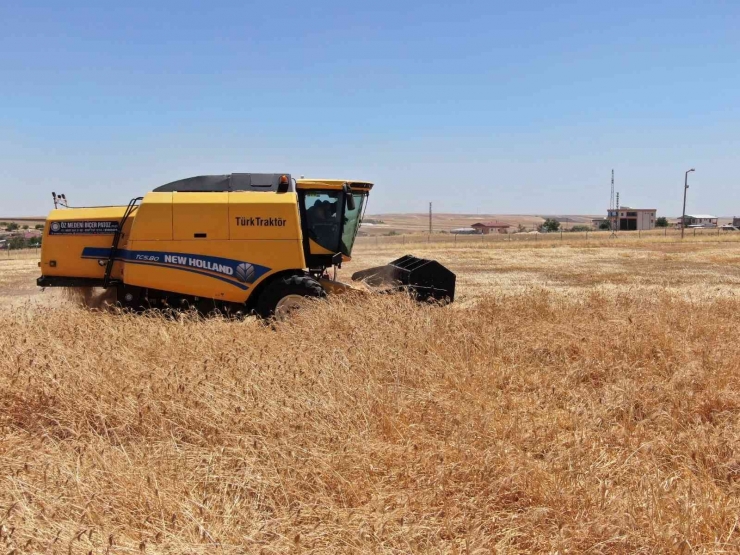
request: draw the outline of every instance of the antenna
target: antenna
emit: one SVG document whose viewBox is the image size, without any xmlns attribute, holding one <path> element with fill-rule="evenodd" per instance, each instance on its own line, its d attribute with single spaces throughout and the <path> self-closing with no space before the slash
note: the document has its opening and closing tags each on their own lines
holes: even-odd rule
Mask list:
<svg viewBox="0 0 740 555">
<path fill-rule="evenodd" d="M 68 208 L 68 203 L 66 197 L 63 193 L 58 195 L 54 192 L 51 193 L 53 198 L 55 209 L 60 207 L 64 208 Z"/>
<path fill-rule="evenodd" d="M 614 186 L 614 171 L 612 168 L 611 173 L 611 187 L 610 200 L 609 209 L 612 210 L 614 209 L 614 200 L 615 195 Z"/>
<path fill-rule="evenodd" d="M 429 205 L 429 233 L 431 236 L 432 232 L 432 202 L 430 202 Z"/>
<path fill-rule="evenodd" d="M 611 228 L 612 232 L 611 236 L 616 238 L 616 232 L 618 228 L 618 213 L 619 197 L 619 193 L 616 193 L 616 205 L 615 202 L 615 190 L 614 169 L 612 169 L 611 174 L 611 183 L 610 204 L 609 211 L 611 218 Z"/>
</svg>

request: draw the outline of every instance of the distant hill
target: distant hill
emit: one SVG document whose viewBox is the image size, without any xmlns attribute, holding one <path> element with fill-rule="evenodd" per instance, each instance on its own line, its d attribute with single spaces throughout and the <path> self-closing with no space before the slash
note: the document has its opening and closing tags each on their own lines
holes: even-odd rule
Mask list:
<svg viewBox="0 0 740 555">
<path fill-rule="evenodd" d="M 459 228 L 468 227 L 477 222 L 494 222 L 508 224 L 515 228 L 521 225 L 528 229 L 534 229 L 544 222 L 546 218 L 554 218 L 561 222 L 562 226 L 567 229 L 575 225 L 590 225 L 592 219 L 602 217 L 604 215 L 528 215 L 506 214 L 468 214 L 434 213 L 432 220 L 433 232 L 448 231 Z M 382 225 L 363 226 L 362 232 L 369 235 L 386 234 L 392 231 L 405 234 L 416 233 L 423 233 L 428 231 L 428 213 L 403 213 L 401 214 L 375 214 L 366 216 L 364 220 L 383 221 Z"/>
<path fill-rule="evenodd" d="M 41 216 L 39 217 L 0 217 L 0 222 L 5 222 L 10 223 L 14 222 L 20 224 L 31 224 L 44 223 L 47 217 Z"/>
</svg>

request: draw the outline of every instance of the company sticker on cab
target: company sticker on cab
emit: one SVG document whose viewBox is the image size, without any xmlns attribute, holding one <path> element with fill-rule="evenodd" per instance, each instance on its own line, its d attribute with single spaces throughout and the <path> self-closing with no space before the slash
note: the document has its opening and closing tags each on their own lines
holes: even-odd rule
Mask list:
<svg viewBox="0 0 740 555">
<path fill-rule="evenodd" d="M 76 220 L 72 221 L 54 221 L 50 223 L 49 235 L 94 235 L 115 234 L 118 228 L 119 221 L 93 221 Z"/>
</svg>

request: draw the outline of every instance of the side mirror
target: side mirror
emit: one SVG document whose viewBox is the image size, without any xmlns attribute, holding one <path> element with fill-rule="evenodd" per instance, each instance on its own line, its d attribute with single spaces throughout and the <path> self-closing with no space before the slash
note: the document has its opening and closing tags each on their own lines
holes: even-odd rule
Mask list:
<svg viewBox="0 0 740 555">
<path fill-rule="evenodd" d="M 344 183 L 343 188 L 345 194 L 346 202 L 347 209 L 351 211 L 355 210 L 356 207 L 355 203 L 351 188 L 348 183 Z"/>
</svg>

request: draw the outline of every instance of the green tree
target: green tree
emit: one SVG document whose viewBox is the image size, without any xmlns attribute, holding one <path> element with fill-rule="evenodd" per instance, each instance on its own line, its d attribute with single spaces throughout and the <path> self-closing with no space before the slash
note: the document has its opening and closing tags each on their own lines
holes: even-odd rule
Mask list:
<svg viewBox="0 0 740 555">
<path fill-rule="evenodd" d="M 599 230 L 610 230 L 611 228 L 611 223 L 607 221 L 601 221 L 599 225 Z"/>
<path fill-rule="evenodd" d="M 29 226 L 27 225 L 23 225 L 22 228 L 24 230 L 28 230 L 29 228 Z"/>
<path fill-rule="evenodd" d="M 548 218 L 541 226 L 541 231 L 552 232 L 557 232 L 560 228 L 560 224 L 557 220 L 552 218 Z"/>
<path fill-rule="evenodd" d="M 13 222 L 12 222 L 7 225 L 7 231 L 15 231 L 19 229 L 19 225 L 17 223 Z"/>
<path fill-rule="evenodd" d="M 658 217 L 656 220 L 655 225 L 656 227 L 665 228 L 669 226 L 669 225 L 668 221 L 666 217 Z"/>
<path fill-rule="evenodd" d="M 42 224 L 36 224 L 35 227 L 35 229 L 39 230 L 43 230 L 44 229 L 44 225 Z"/>
<path fill-rule="evenodd" d="M 41 246 L 41 237 L 33 237 L 28 240 L 28 246 L 32 248 Z"/>
<path fill-rule="evenodd" d="M 26 247 L 26 241 L 24 237 L 17 236 L 19 237 L 12 237 L 8 243 L 9 249 L 22 249 Z"/>
</svg>

